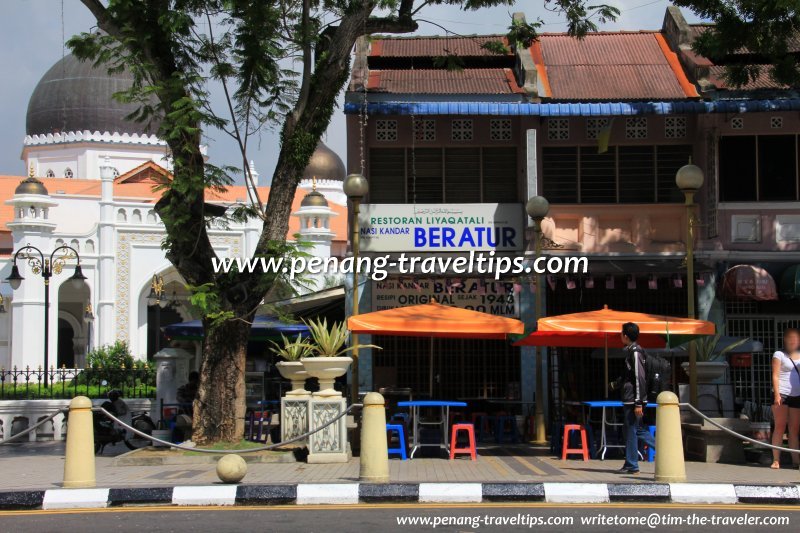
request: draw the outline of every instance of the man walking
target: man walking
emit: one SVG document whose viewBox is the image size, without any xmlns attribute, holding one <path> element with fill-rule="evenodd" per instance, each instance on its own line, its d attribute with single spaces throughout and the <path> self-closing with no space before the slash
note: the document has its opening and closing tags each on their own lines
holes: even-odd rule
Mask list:
<svg viewBox="0 0 800 533">
<path fill-rule="evenodd" d="M 625 368 L 622 376 L 612 384 L 612 389 L 621 389 L 623 408 L 626 443 L 626 455 L 625 462 L 620 471 L 622 473 L 639 474 L 638 457 L 638 444 L 640 440 L 655 450 L 655 438 L 642 426 L 643 410 L 647 403 L 647 380 L 645 367 L 646 363 L 644 351 L 637 342 L 639 335 L 639 328 L 635 323 L 627 322 L 622 327 L 621 337 L 624 345 L 625 359 Z"/>
</svg>

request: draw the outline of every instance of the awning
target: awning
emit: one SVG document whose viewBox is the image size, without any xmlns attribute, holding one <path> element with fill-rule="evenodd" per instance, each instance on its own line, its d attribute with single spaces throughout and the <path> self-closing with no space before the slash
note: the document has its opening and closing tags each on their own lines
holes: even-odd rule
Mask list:
<svg viewBox="0 0 800 533">
<path fill-rule="evenodd" d="M 780 293 L 782 298 L 789 299 L 800 299 L 800 265 L 794 265 L 785 270 L 781 276 L 780 285 Z"/>
<path fill-rule="evenodd" d="M 308 335 L 309 331 L 307 326 L 301 323 L 295 324 L 290 324 L 280 321 L 275 317 L 264 315 L 260 315 L 255 317 L 253 324 L 251 328 L 250 341 L 257 341 L 274 340 L 280 338 L 281 334 L 288 336 L 295 336 L 298 334 Z M 202 322 L 198 320 L 190 321 L 171 325 L 161 328 L 165 335 L 171 340 L 202 340 L 204 333 Z"/>
<path fill-rule="evenodd" d="M 390 309 L 352 316 L 348 320 L 347 324 L 351 332 L 361 334 L 372 334 L 409 336 L 459 338 L 504 339 L 511 334 L 523 334 L 525 325 L 518 320 L 466 309 L 442 305 L 438 303 L 432 303 Z"/>
<path fill-rule="evenodd" d="M 722 281 L 722 295 L 725 299 L 732 300 L 759 301 L 770 301 L 778 299 L 776 285 L 771 275 L 765 269 L 752 265 L 738 265 L 729 269 L 724 273 Z"/>
<path fill-rule="evenodd" d="M 366 111 L 367 115 L 480 115 L 503 116 L 539 116 L 546 117 L 660 115 L 721 113 L 736 114 L 751 112 L 800 111 L 800 99 L 796 98 L 781 99 L 697 101 L 693 100 L 679 101 L 574 103 L 526 103 L 445 101 L 441 102 L 369 102 Z M 363 103 L 351 100 L 346 102 L 344 108 L 345 114 L 358 114 L 363 112 Z"/>
</svg>

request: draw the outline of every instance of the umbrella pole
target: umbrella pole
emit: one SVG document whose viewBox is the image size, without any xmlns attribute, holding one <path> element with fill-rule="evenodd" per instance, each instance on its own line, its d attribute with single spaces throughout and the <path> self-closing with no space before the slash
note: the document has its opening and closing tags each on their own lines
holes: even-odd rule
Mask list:
<svg viewBox="0 0 800 533">
<path fill-rule="evenodd" d="M 608 399 L 609 395 L 609 369 L 608 346 L 608 336 L 607 333 L 604 337 L 604 346 L 605 350 L 604 359 L 604 379 L 605 395 L 605 399 Z"/>
<path fill-rule="evenodd" d="M 430 341 L 429 374 L 429 399 L 433 398 L 432 390 L 433 388 L 433 375 L 434 353 L 434 339 L 432 336 Z"/>
</svg>

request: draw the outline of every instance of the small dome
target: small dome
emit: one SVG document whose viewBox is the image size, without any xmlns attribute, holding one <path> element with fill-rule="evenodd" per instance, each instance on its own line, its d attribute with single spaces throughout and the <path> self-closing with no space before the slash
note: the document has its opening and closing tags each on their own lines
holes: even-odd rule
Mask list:
<svg viewBox="0 0 800 533">
<path fill-rule="evenodd" d="M 345 166 L 341 158 L 321 141 L 320 141 L 308 164 L 303 173 L 303 179 L 314 179 L 312 178 L 341 181 L 344 181 L 346 174 Z"/>
<path fill-rule="evenodd" d="M 324 196 L 320 193 L 315 190 L 306 195 L 301 202 L 301 207 L 328 207 L 328 203 Z"/>
<path fill-rule="evenodd" d="M 15 190 L 15 195 L 39 195 L 48 196 L 48 191 L 42 182 L 36 178 L 31 176 L 22 181 Z"/>
<path fill-rule="evenodd" d="M 124 103 L 114 99 L 113 94 L 129 89 L 133 83 L 133 75 L 127 70 L 109 75 L 105 66 L 94 67 L 91 61 L 82 61 L 70 54 L 55 63 L 43 76 L 36 86 L 29 101 L 26 119 L 26 135 L 33 135 L 81 131 L 138 134 L 154 134 L 158 128 L 157 121 L 141 123 L 125 118 L 139 108 L 138 103 Z"/>
</svg>

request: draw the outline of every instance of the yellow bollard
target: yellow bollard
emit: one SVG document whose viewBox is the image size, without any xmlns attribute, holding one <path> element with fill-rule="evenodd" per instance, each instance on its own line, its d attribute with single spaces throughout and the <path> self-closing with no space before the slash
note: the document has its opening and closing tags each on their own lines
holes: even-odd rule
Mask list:
<svg viewBox="0 0 800 533">
<path fill-rule="evenodd" d="M 665 391 L 659 394 L 657 398 L 656 433 L 655 481 L 669 483 L 686 481 L 686 476 L 683 447 L 680 414 L 679 399 L 673 392 Z"/>
<path fill-rule="evenodd" d="M 385 483 L 389 481 L 388 450 L 386 431 L 385 401 L 381 393 L 371 392 L 365 396 L 363 403 L 360 458 L 360 480 L 377 483 Z"/>
<path fill-rule="evenodd" d="M 69 406 L 63 488 L 86 488 L 96 486 L 93 425 L 92 402 L 88 397 L 79 396 L 72 399 Z"/>
</svg>

